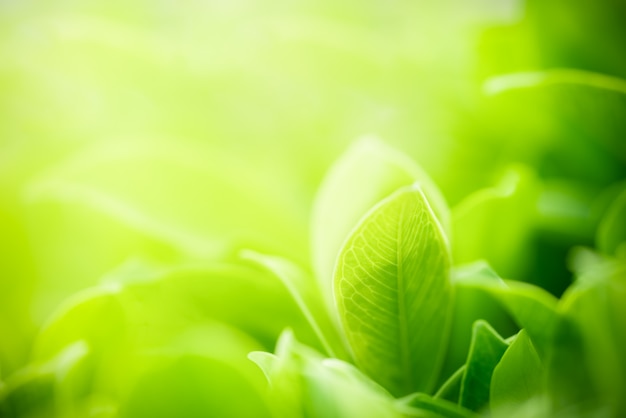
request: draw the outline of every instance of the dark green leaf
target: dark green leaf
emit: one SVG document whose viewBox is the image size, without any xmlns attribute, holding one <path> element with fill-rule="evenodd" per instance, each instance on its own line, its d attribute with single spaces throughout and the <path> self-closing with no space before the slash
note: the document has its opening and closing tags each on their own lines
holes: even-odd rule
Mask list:
<svg viewBox="0 0 626 418">
<path fill-rule="evenodd" d="M 467 361 L 465 371 L 461 385 L 460 400 L 460 405 L 474 411 L 481 411 L 489 404 L 490 384 L 493 372 L 508 346 L 506 342 L 495 332 L 487 322 L 478 320 L 474 325 L 473 330 L 473 336 Z"/>
<path fill-rule="evenodd" d="M 442 399 L 458 404 L 460 395 L 462 381 L 467 366 L 463 365 L 446 380 L 441 386 L 434 396 L 436 398 Z"/>
<path fill-rule="evenodd" d="M 415 393 L 397 401 L 398 409 L 403 412 L 405 417 L 426 417 L 455 418 L 476 418 L 479 416 L 467 409 L 461 407 L 456 404 L 443 399 L 435 398 L 422 393 Z"/>
</svg>

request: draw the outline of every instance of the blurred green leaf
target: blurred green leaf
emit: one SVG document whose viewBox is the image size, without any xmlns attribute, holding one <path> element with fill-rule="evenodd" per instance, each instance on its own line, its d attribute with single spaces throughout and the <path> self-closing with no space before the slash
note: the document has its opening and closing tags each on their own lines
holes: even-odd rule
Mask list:
<svg viewBox="0 0 626 418">
<path fill-rule="evenodd" d="M 0 389 L 0 415 L 4 417 L 26 417 L 30 418 L 55 416 L 62 417 L 78 417 L 81 413 L 81 403 L 83 399 L 89 392 L 90 369 L 89 348 L 82 340 L 66 347 L 55 357 L 45 363 L 33 364 L 10 377 L 5 387 Z"/>
<path fill-rule="evenodd" d="M 47 359 L 54 355 L 64 346 L 78 340 L 85 340 L 91 346 L 95 367 L 93 385 L 94 391 L 109 394 L 117 399 L 139 376 L 140 372 L 129 367 L 138 353 L 169 346 L 173 339 L 192 328 L 221 321 L 239 329 L 261 342 L 251 349 L 272 347 L 281 329 L 288 325 L 295 327 L 303 339 L 315 341 L 315 336 L 280 282 L 275 278 L 260 271 L 235 265 L 214 265 L 150 271 L 141 275 L 134 273 L 125 278 L 121 273 L 100 287 L 85 292 L 68 301 L 42 331 L 35 346 L 35 359 Z M 244 351 L 239 360 L 244 362 L 248 350 Z M 210 344 L 220 345 L 219 339 Z"/>
<path fill-rule="evenodd" d="M 577 277 L 577 281 L 562 298 L 559 308 L 564 316 L 564 324 L 569 325 L 571 339 L 576 338 L 569 346 L 555 344 L 555 352 L 552 358 L 557 360 L 555 367 L 586 369 L 590 380 L 578 381 L 588 376 L 583 372 L 571 375 L 573 382 L 578 382 L 579 386 L 590 390 L 582 396 L 577 391 L 564 395 L 569 397 L 580 396 L 577 400 L 583 407 L 593 407 L 603 409 L 611 416 L 617 416 L 625 407 L 623 394 L 626 389 L 626 361 L 623 354 L 626 350 L 626 263 L 623 259 L 607 258 L 590 254 L 584 250 L 578 250 L 573 256 Z M 561 369 L 556 368 L 554 373 L 565 372 Z M 563 353 L 573 353 L 566 357 Z M 572 356 L 579 354 L 578 358 Z M 568 328 L 563 327 L 565 332 Z"/>
<path fill-rule="evenodd" d="M 393 398 L 383 389 L 352 365 L 336 359 L 327 359 L 308 347 L 296 341 L 291 331 L 287 330 L 280 336 L 275 355 L 259 352 L 250 353 L 249 357 L 262 368 L 270 383 L 270 393 L 274 398 L 277 417 L 309 417 L 316 418 L 357 416 L 362 417 L 379 417 L 398 418 L 402 416 L 396 411 Z"/>
<path fill-rule="evenodd" d="M 624 94 L 626 94 L 626 80 L 599 73 L 595 73 L 574 69 L 557 69 L 543 72 L 537 72 L 517 73 L 494 77 L 487 80 L 483 86 L 487 94 L 494 95 L 516 89 L 544 87 L 555 84 L 572 84 L 608 90 Z"/>
<path fill-rule="evenodd" d="M 42 332 L 38 346 L 42 352 L 52 352 L 57 340 L 70 340 L 84 334 L 89 335 L 89 322 L 98 323 L 108 316 L 123 322 L 112 329 L 116 332 L 122 332 L 125 322 L 131 327 L 140 325 L 141 332 L 128 336 L 134 340 L 140 341 L 144 339 L 157 341 L 170 330 L 176 331 L 196 322 L 215 319 L 222 320 L 242 329 L 266 344 L 273 344 L 281 330 L 287 325 L 297 328 L 304 338 L 311 338 L 311 331 L 281 283 L 274 277 L 258 270 L 232 264 L 186 265 L 153 270 L 141 275 L 135 273 L 128 277 L 113 276 L 99 287 L 72 298 L 58 312 Z M 93 312 L 95 316 L 90 318 L 87 312 Z"/>
<path fill-rule="evenodd" d="M 465 373 L 466 365 L 464 364 L 451 375 L 440 387 L 437 391 L 434 396 L 436 398 L 442 399 L 458 404 L 463 377 Z"/>
<path fill-rule="evenodd" d="M 540 189 L 539 183 L 534 172 L 527 167 L 516 167 L 510 169 L 504 176 L 498 186 L 480 190 L 471 195 L 454 208 L 452 217 L 454 236 L 452 241 L 453 257 L 457 264 L 469 263 L 484 258 L 503 276 L 520 278 L 526 275 L 531 256 L 529 252 L 530 236 L 536 217 L 536 207 Z"/>
<path fill-rule="evenodd" d="M 523 328 L 515 337 L 493 371 L 490 387 L 490 408 L 494 410 L 502 405 L 519 405 L 532 399 L 536 396 L 544 394 L 544 369 L 532 342 Z"/>
<path fill-rule="evenodd" d="M 249 350 L 258 349 L 258 344 L 246 335 L 228 326 L 216 322 L 194 328 L 192 327 L 177 335 L 169 342 L 158 347 L 136 353 L 126 367 L 137 372 L 137 378 L 124 398 L 120 409 L 120 417 L 169 417 L 180 414 L 191 417 L 217 414 L 222 416 L 261 417 L 271 417 L 269 402 L 265 396 L 262 373 L 244 358 Z"/>
<path fill-rule="evenodd" d="M 242 253 L 242 257 L 257 263 L 275 274 L 284 284 L 321 342 L 324 349 L 330 357 L 339 358 L 347 358 L 346 350 L 343 345 L 343 340 L 334 322 L 331 318 L 322 299 L 320 290 L 312 276 L 308 275 L 299 267 L 285 259 L 279 257 L 266 255 L 247 250 Z"/>
<path fill-rule="evenodd" d="M 539 353 L 545 355 L 552 342 L 554 329 L 560 320 L 558 312 L 558 302 L 555 297 L 539 287 L 525 283 L 509 280 L 505 281 L 498 278 L 488 265 L 479 262 L 455 270 L 454 285 L 461 289 L 473 289 L 484 293 L 494 300 L 498 302 L 517 324 L 519 328 L 524 328 L 535 344 Z"/>
<path fill-rule="evenodd" d="M 432 389 L 441 367 L 451 316 L 450 306 L 452 293 L 449 276 L 450 255 L 446 238 L 423 193 L 417 188 L 404 188 L 381 202 L 367 215 L 352 233 L 340 253 L 335 274 L 335 293 L 344 330 L 358 367 L 396 396 L 418 391 L 428 392 Z"/>
<path fill-rule="evenodd" d="M 506 286 L 501 278 L 491 268 L 486 262 L 481 261 L 457 267 L 452 270 L 452 281 L 455 297 L 453 307 L 453 317 L 449 341 L 446 356 L 439 384 L 444 385 L 443 379 L 448 378 L 466 363 L 472 337 L 472 330 L 474 322 L 480 319 L 487 321 L 499 334 L 506 336 L 513 335 L 519 328 L 506 308 L 491 292 L 496 289 Z"/>
<path fill-rule="evenodd" d="M 443 399 L 435 398 L 422 393 L 416 393 L 405 397 L 397 401 L 398 409 L 403 412 L 405 417 L 429 417 L 452 418 L 467 418 L 478 417 L 471 411 L 461 407 L 456 404 Z"/>
<path fill-rule="evenodd" d="M 598 228 L 596 239 L 597 245 L 599 249 L 607 254 L 615 254 L 620 246 L 626 241 L 626 189 L 620 193 L 609 207 Z"/>
</svg>

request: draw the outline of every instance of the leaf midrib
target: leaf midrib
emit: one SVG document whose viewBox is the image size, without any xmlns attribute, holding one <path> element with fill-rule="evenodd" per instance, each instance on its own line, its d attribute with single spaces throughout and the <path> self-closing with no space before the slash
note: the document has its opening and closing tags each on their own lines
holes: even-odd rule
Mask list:
<svg viewBox="0 0 626 418">
<path fill-rule="evenodd" d="M 406 389 L 411 389 L 413 385 L 411 362 L 409 346 L 409 339 L 407 327 L 408 319 L 407 320 L 406 304 L 404 292 L 404 278 L 402 264 L 402 253 L 401 249 L 403 234 L 403 224 L 406 208 L 406 204 L 402 203 L 397 227 L 396 240 L 397 288 L 397 297 L 400 347 L 400 353 L 402 368 L 403 380 L 407 385 Z"/>
</svg>

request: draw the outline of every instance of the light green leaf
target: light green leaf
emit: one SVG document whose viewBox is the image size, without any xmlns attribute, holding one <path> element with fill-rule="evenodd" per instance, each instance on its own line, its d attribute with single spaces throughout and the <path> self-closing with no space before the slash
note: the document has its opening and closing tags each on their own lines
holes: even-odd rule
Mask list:
<svg viewBox="0 0 626 418">
<path fill-rule="evenodd" d="M 620 246 L 626 241 L 626 189 L 622 191 L 611 205 L 602 219 L 597 232 L 596 240 L 598 248 L 607 254 L 615 254 Z"/>
<path fill-rule="evenodd" d="M 336 357 L 347 358 L 347 354 L 340 336 L 335 324 L 331 319 L 321 296 L 320 290 L 313 278 L 297 266 L 284 258 L 262 254 L 249 250 L 242 252 L 242 258 L 256 262 L 275 274 L 282 282 L 288 290 L 316 334 L 325 350 L 330 357 Z"/>
<path fill-rule="evenodd" d="M 136 353 L 127 366 L 129 373 L 137 373 L 137 379 L 124 394 L 119 416 L 131 418 L 151 417 L 150 418 L 181 416 L 186 417 L 204 416 L 261 417 L 271 417 L 270 406 L 265 394 L 263 377 L 260 371 L 251 363 L 245 360 L 247 352 L 260 346 L 246 335 L 224 324 L 213 323 L 184 331 L 166 343 L 153 349 Z"/>
<path fill-rule="evenodd" d="M 355 143 L 330 170 L 318 192 L 313 209 L 311 228 L 312 246 L 312 256 L 316 274 L 326 302 L 330 308 L 334 310 L 332 283 L 332 277 L 339 250 L 359 221 L 373 206 L 403 186 L 419 183 L 444 229 L 447 230 L 449 225 L 449 212 L 446 202 L 437 188 L 421 168 L 405 155 L 372 138 L 367 138 Z"/>
<path fill-rule="evenodd" d="M 393 399 L 390 394 L 352 365 L 337 359 L 325 358 L 315 351 L 297 341 L 290 330 L 285 330 L 278 341 L 275 355 L 261 352 L 250 353 L 249 358 L 257 363 L 267 375 L 270 383 L 270 393 L 273 398 L 276 416 L 294 418 L 341 418 L 345 417 L 390 418 L 399 418 L 400 414 L 396 410 Z"/>
<path fill-rule="evenodd" d="M 445 236 L 423 193 L 417 188 L 404 188 L 378 204 L 363 220 L 347 241 L 340 253 L 334 278 L 336 299 L 343 327 L 358 367 L 397 397 L 418 391 L 431 391 L 439 373 L 447 339 L 451 313 L 452 291 L 449 277 L 450 255 Z"/>
<path fill-rule="evenodd" d="M 222 320 L 245 331 L 268 346 L 272 346 L 281 330 L 288 324 L 298 328 L 303 338 L 311 339 L 311 331 L 281 283 L 274 277 L 260 270 L 233 264 L 212 263 L 207 265 L 181 265 L 177 267 L 157 269 L 148 274 L 134 276 L 134 280 L 113 273 L 104 284 L 75 295 L 64 303 L 42 331 L 38 339 L 36 352 L 44 357 L 55 353 L 59 347 L 80 337 L 97 340 L 97 346 L 106 346 L 107 334 L 118 335 L 127 331 L 126 326 L 132 327 L 139 325 L 140 332 L 130 335 L 133 341 L 158 341 L 172 331 L 210 319 Z M 107 326 L 94 327 L 98 322 Z M 121 341 L 116 337 L 109 341 Z"/>
<path fill-rule="evenodd" d="M 530 400 L 543 392 L 543 367 L 536 351 L 525 330 L 521 330 L 512 342 L 493 371 L 490 390 L 490 405 L 492 409 L 507 405 L 519 405 Z"/>
<path fill-rule="evenodd" d="M 159 367 L 145 374 L 139 381 L 120 413 L 120 417 L 133 418 L 166 418 L 176 416 L 209 416 L 215 413 L 219 416 L 262 417 L 270 416 L 268 409 L 260 401 L 258 395 L 248 389 L 243 379 L 223 364 L 198 356 L 184 356 L 179 358 L 169 359 L 161 359 Z M 242 400 L 236 400 L 240 395 Z M 236 394 L 237 398 L 232 397 Z"/>
<path fill-rule="evenodd" d="M 467 409 L 459 406 L 456 404 L 443 399 L 431 397 L 423 393 L 417 393 L 398 400 L 396 404 L 399 410 L 402 411 L 405 417 L 423 417 L 456 418 L 478 418 L 478 415 Z"/>
<path fill-rule="evenodd" d="M 249 353 L 247 357 L 253 362 L 261 369 L 267 380 L 271 385 L 271 380 L 273 372 L 277 358 L 274 354 L 269 353 L 260 351 L 254 351 Z"/>
<path fill-rule="evenodd" d="M 101 286 L 81 293 L 66 302 L 42 331 L 35 344 L 34 355 L 37 360 L 48 360 L 66 345 L 83 338 L 93 350 L 92 357 L 97 366 L 94 375 L 94 391 L 119 392 L 133 382 L 135 378 L 129 371 L 133 352 L 168 346 L 173 338 L 188 329 L 217 321 L 222 321 L 247 333 L 262 344 L 259 348 L 267 349 L 273 346 L 279 333 L 288 324 L 297 328 L 302 337 L 315 342 L 315 336 L 282 284 L 274 277 L 260 270 L 229 264 L 180 267 L 153 272 L 152 275 L 135 277 L 136 281 L 120 277 Z M 241 361 L 245 361 L 247 351 L 242 354 Z"/>
<path fill-rule="evenodd" d="M 247 357 L 256 364 L 263 372 L 269 384 L 269 393 L 271 404 L 276 416 L 291 418 L 302 418 L 306 406 L 305 401 L 306 397 L 302 375 L 303 361 L 321 361 L 322 357 L 319 353 L 297 342 L 291 329 L 285 329 L 279 337 L 276 346 L 275 354 L 261 351 L 250 352 Z"/>
<path fill-rule="evenodd" d="M 506 342 L 495 332 L 487 322 L 480 320 L 474 324 L 473 331 L 473 336 L 461 386 L 460 399 L 460 405 L 474 411 L 480 411 L 489 404 L 490 384 L 493 372 L 495 368 L 508 346 Z"/>
<path fill-rule="evenodd" d="M 554 69 L 556 70 L 533 72 L 526 72 L 509 74 L 493 77 L 487 80 L 483 86 L 484 91 L 490 95 L 495 95 L 505 93 L 517 89 L 546 87 L 550 85 L 569 84 L 591 87 L 626 94 L 626 80 L 608 75 L 575 69 Z"/>
</svg>

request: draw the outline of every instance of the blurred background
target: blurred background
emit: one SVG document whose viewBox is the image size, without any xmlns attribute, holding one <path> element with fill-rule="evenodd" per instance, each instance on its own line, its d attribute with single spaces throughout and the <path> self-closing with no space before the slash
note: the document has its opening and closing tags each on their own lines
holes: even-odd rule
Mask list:
<svg viewBox="0 0 626 418">
<path fill-rule="evenodd" d="M 613 202 L 626 190 L 626 2 L 620 1 L 546 0 L 342 1 L 234 0 L 145 1 L 0 0 L 0 376 L 7 377 L 30 362 L 36 335 L 68 298 L 138 264 L 169 265 L 206 260 L 229 260 L 243 247 L 286 256 L 309 270 L 309 218 L 315 194 L 331 163 L 356 139 L 370 134 L 410 155 L 428 173 L 443 192 L 456 217 L 452 239 L 456 264 L 486 258 L 503 277 L 538 283 L 558 297 L 572 281 L 566 258 L 572 246 L 584 245 L 614 251 L 609 238 L 598 237 L 600 227 Z M 476 208 L 486 187 L 493 195 L 488 204 Z"/>
</svg>

